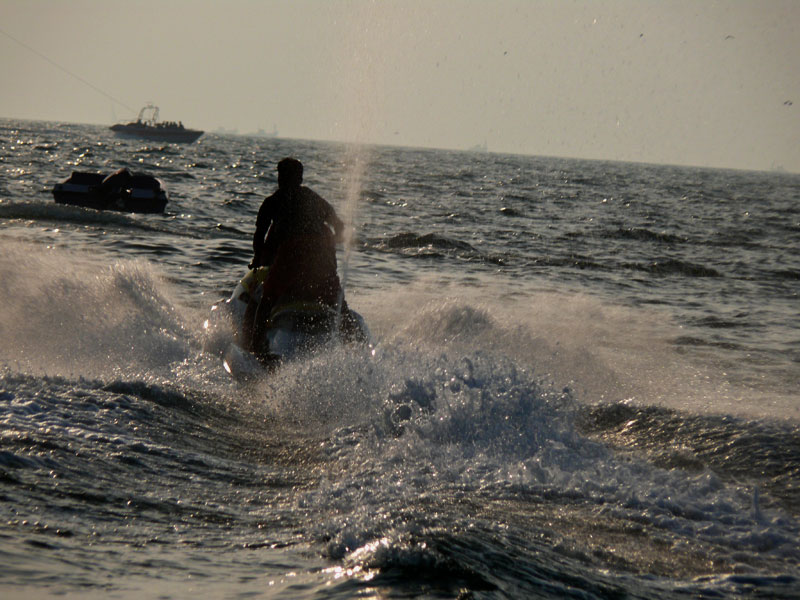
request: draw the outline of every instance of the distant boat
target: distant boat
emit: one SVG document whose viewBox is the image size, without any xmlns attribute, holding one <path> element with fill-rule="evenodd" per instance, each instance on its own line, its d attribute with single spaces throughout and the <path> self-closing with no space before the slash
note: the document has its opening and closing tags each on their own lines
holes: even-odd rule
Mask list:
<svg viewBox="0 0 800 600">
<path fill-rule="evenodd" d="M 486 142 L 484 142 L 484 143 L 473 146 L 467 150 L 471 152 L 483 153 L 487 153 L 488 151 L 488 146 Z"/>
<path fill-rule="evenodd" d="M 181 143 L 192 143 L 203 135 L 204 131 L 185 128 L 181 122 L 158 122 L 159 109 L 152 104 L 148 104 L 140 110 L 137 121 L 124 124 L 115 124 L 109 128 L 116 133 L 122 136 L 139 138 L 158 141 Z M 146 119 L 145 114 L 150 114 Z"/>
</svg>

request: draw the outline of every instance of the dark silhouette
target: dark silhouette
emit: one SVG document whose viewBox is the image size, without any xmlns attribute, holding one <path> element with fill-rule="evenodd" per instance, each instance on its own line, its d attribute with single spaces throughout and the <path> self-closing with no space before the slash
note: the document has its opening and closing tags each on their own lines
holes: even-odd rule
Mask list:
<svg viewBox="0 0 800 600">
<path fill-rule="evenodd" d="M 249 268 L 270 267 L 262 286 L 262 296 L 258 303 L 251 301 L 246 310 L 243 325 L 244 346 L 254 352 L 259 348 L 271 312 L 275 307 L 288 302 L 314 302 L 346 310 L 338 276 L 335 243 L 340 240 L 344 229 L 344 224 L 327 201 L 307 187 L 302 186 L 303 167 L 299 159 L 285 158 L 278 163 L 278 189 L 264 200 L 258 213 L 253 241 L 253 259 Z"/>
<path fill-rule="evenodd" d="M 129 187 L 130 187 L 133 177 L 130 171 L 126 168 L 122 168 L 104 178 L 101 184 L 100 189 L 101 193 L 107 198 L 111 198 L 120 194 L 121 191 Z"/>
<path fill-rule="evenodd" d="M 62 182 L 55 184 L 52 191 L 56 203 L 78 206 L 99 210 L 111 210 L 141 213 L 163 213 L 168 200 L 168 195 L 162 181 L 155 177 L 141 173 L 133 174 L 125 167 L 107 176 L 101 173 L 73 171 L 70 177 Z"/>
<path fill-rule="evenodd" d="M 142 108 L 135 122 L 114 124 L 110 129 L 119 135 L 179 143 L 192 143 L 203 135 L 204 131 L 185 128 L 181 122 L 163 121 L 158 121 L 159 110 L 156 106 L 149 104 Z"/>
</svg>

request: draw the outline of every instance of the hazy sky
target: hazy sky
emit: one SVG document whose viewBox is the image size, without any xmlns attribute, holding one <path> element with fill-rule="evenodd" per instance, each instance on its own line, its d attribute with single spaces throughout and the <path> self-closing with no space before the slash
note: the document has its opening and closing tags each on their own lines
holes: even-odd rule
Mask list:
<svg viewBox="0 0 800 600">
<path fill-rule="evenodd" d="M 150 100 L 161 108 L 161 118 L 208 130 L 222 127 L 247 133 L 276 126 L 282 137 L 370 142 L 398 145 L 465 149 L 486 142 L 491 151 L 738 168 L 768 169 L 778 166 L 800 173 L 800 1 L 623 1 L 398 1 L 0 0 L 0 117 L 111 124 L 132 117 Z"/>
</svg>

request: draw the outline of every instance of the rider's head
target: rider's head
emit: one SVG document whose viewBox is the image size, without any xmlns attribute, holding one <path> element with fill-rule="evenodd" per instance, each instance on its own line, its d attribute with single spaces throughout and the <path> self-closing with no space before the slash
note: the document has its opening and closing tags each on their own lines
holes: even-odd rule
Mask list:
<svg viewBox="0 0 800 600">
<path fill-rule="evenodd" d="M 303 177 L 303 166 L 301 162 L 294 158 L 287 157 L 281 160 L 277 165 L 278 175 L 278 184 L 280 188 L 297 187 L 301 185 Z"/>
</svg>

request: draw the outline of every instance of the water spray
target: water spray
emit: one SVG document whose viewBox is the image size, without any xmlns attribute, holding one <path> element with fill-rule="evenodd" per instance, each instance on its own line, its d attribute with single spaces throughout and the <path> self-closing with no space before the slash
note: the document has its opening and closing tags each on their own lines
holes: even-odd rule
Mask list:
<svg viewBox="0 0 800 600">
<path fill-rule="evenodd" d="M 363 181 L 364 166 L 366 162 L 364 155 L 365 151 L 363 145 L 353 144 L 349 147 L 346 157 L 346 162 L 349 166 L 345 180 L 345 201 L 342 213 L 344 225 L 343 240 L 344 256 L 339 294 L 337 301 L 335 331 L 339 332 L 341 324 L 345 290 L 346 289 L 355 231 L 355 217 L 357 210 L 358 201 Z"/>
</svg>

